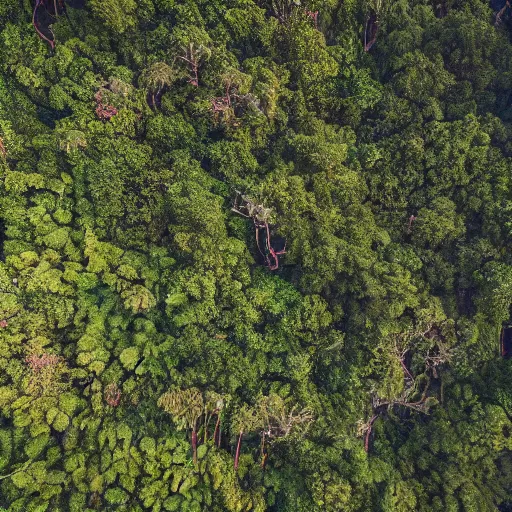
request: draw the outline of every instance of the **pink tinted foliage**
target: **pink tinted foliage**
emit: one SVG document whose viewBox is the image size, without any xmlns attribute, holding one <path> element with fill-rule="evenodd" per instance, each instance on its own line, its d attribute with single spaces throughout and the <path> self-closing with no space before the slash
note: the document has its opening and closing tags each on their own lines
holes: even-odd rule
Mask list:
<svg viewBox="0 0 512 512">
<path fill-rule="evenodd" d="M 54 354 L 44 353 L 40 356 L 33 354 L 26 357 L 25 361 L 33 372 L 37 373 L 44 369 L 48 367 L 54 367 L 58 365 L 62 361 L 61 357 Z"/>
<path fill-rule="evenodd" d="M 118 112 L 116 108 L 110 105 L 106 105 L 101 104 L 96 107 L 96 113 L 99 119 L 102 120 L 108 120 L 115 116 Z"/>
<path fill-rule="evenodd" d="M 4 328 L 8 326 L 8 324 L 7 320 L 3 319 L 4 320 L 0 320 L 0 328 Z"/>
<path fill-rule="evenodd" d="M 95 110 L 96 114 L 100 120 L 104 121 L 109 120 L 118 113 L 117 109 L 113 105 L 104 104 L 101 91 L 99 91 L 95 94 L 94 98 L 97 104 L 97 106 Z"/>
<path fill-rule="evenodd" d="M 112 407 L 116 407 L 120 404 L 121 392 L 116 383 L 110 383 L 105 389 L 104 395 L 106 403 Z"/>
<path fill-rule="evenodd" d="M 312 19 L 313 19 L 316 30 L 318 27 L 318 12 L 320 11 L 314 11 L 305 10 L 306 15 Z"/>
</svg>

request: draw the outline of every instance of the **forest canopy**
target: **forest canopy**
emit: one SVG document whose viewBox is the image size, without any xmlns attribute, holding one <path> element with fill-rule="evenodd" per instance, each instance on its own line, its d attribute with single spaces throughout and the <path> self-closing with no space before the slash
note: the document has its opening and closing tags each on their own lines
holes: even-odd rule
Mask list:
<svg viewBox="0 0 512 512">
<path fill-rule="evenodd" d="M 185 512 L 484 512 L 512 510 L 512 323 L 512 7 L 502 0 L 0 0 L 0 509 L 12 512 L 176 511 Z"/>
</svg>

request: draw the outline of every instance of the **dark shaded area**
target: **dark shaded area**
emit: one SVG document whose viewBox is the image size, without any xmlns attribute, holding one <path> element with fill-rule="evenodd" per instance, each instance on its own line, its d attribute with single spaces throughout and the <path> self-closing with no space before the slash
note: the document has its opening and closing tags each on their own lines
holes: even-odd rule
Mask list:
<svg viewBox="0 0 512 512">
<path fill-rule="evenodd" d="M 69 116 L 72 114 L 72 110 L 69 107 L 61 111 L 58 111 L 54 109 L 48 108 L 41 106 L 37 106 L 37 118 L 43 123 L 50 128 L 55 128 L 55 123 L 56 121 Z"/>
<path fill-rule="evenodd" d="M 49 4 L 48 0 L 36 0 L 36 2 L 33 13 L 33 25 L 40 38 L 48 42 L 52 49 L 54 48 L 54 35 L 51 29 L 54 19 L 56 7 L 53 3 Z"/>
<path fill-rule="evenodd" d="M 57 20 L 59 16 L 65 13 L 66 6 L 76 9 L 83 9 L 85 6 L 85 0 L 67 0 L 66 2 L 63 0 L 36 0 L 33 13 L 33 24 L 36 31 L 40 37 L 48 43 L 51 47 L 53 49 L 55 45 L 55 38 L 51 27 Z"/>
<path fill-rule="evenodd" d="M 506 4 L 506 0 L 490 0 L 490 6 L 494 11 L 498 11 L 503 8 Z"/>
<path fill-rule="evenodd" d="M 500 348 L 502 357 L 508 358 L 512 357 L 512 325 L 508 324 L 502 327 L 500 339 Z"/>
<path fill-rule="evenodd" d="M 367 20 L 365 31 L 364 47 L 365 51 L 369 51 L 372 47 L 376 41 L 379 26 L 377 16 L 375 13 L 372 13 Z"/>
<path fill-rule="evenodd" d="M 510 20 L 511 8 L 510 0 L 491 0 L 490 5 L 495 15 L 495 25 L 499 25 L 505 23 L 509 24 Z"/>
<path fill-rule="evenodd" d="M 81 9 L 85 8 L 85 0 L 66 0 L 65 3 L 66 6 L 76 9 Z"/>
</svg>

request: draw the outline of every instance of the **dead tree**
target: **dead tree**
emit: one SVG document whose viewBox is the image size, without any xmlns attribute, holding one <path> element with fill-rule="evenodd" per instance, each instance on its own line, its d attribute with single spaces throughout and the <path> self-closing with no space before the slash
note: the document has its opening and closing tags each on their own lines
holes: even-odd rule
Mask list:
<svg viewBox="0 0 512 512">
<path fill-rule="evenodd" d="M 294 1 L 290 0 L 272 0 L 272 8 L 275 16 L 281 23 L 285 23 L 291 16 L 293 11 L 294 6 L 298 4 Z"/>
<path fill-rule="evenodd" d="M 216 97 L 210 100 L 212 106 L 211 108 L 216 122 L 222 121 L 226 124 L 234 124 L 233 121 L 239 115 L 250 108 L 256 113 L 263 114 L 260 108 L 260 103 L 258 98 L 249 92 L 251 83 L 249 77 L 235 69 L 232 69 L 222 75 L 222 81 L 225 95 Z"/>
<path fill-rule="evenodd" d="M 201 61 L 205 56 L 209 56 L 211 52 L 209 49 L 202 45 L 196 47 L 193 42 L 190 42 L 188 46 L 181 48 L 182 54 L 177 57 L 187 64 L 189 75 L 188 82 L 195 87 L 199 87 L 199 68 Z"/>
<path fill-rule="evenodd" d="M 283 439 L 293 435 L 303 437 L 311 424 L 314 420 L 313 412 L 308 408 L 299 409 L 297 405 L 289 407 L 287 403 L 278 394 L 269 394 L 271 395 L 261 397 L 257 405 L 258 413 L 262 425 L 260 450 L 261 454 L 261 467 L 264 468 L 269 453 L 266 450 L 267 442 L 271 443 L 279 439 Z"/>
<path fill-rule="evenodd" d="M 277 270 L 279 266 L 279 260 L 278 256 L 282 255 L 286 253 L 286 246 L 281 250 L 277 251 L 272 247 L 270 230 L 269 226 L 269 222 L 272 210 L 254 202 L 251 199 L 237 191 L 237 195 L 234 202 L 233 211 L 247 218 L 252 219 L 255 227 L 256 244 L 260 253 L 264 259 L 266 264 L 270 270 Z M 263 249 L 260 243 L 260 232 L 263 233 L 264 244 Z M 240 205 L 238 205 L 238 199 L 240 196 Z"/>
<path fill-rule="evenodd" d="M 431 406 L 438 402 L 436 398 L 427 396 L 429 388 L 430 381 L 428 381 L 419 400 L 412 401 L 411 398 L 412 395 L 411 388 L 407 389 L 397 398 L 389 400 L 382 400 L 377 397 L 373 401 L 373 409 L 371 418 L 366 423 L 360 423 L 358 429 L 358 435 L 364 437 L 364 448 L 367 453 L 369 450 L 370 437 L 373 430 L 373 425 L 377 419 L 396 407 L 401 407 L 425 414 L 428 414 Z"/>
<path fill-rule="evenodd" d="M 438 370 L 441 365 L 451 361 L 451 351 L 445 340 L 440 327 L 432 321 L 429 320 L 418 326 L 392 335 L 391 353 L 398 361 L 403 371 L 404 385 L 400 395 L 390 398 L 382 399 L 376 395 L 372 399 L 372 415 L 368 421 L 359 425 L 359 435 L 364 437 L 365 450 L 368 451 L 370 438 L 375 421 L 385 413 L 394 408 L 405 408 L 421 413 L 428 414 L 430 407 L 437 402 L 436 398 L 428 395 L 430 388 L 431 376 L 436 379 L 439 377 Z M 406 357 L 415 347 L 414 341 L 420 344 L 427 342 L 431 345 L 423 355 L 424 372 L 419 376 L 427 377 L 419 399 L 417 397 L 419 392 L 418 387 L 422 381 L 413 375 L 406 363 Z"/>
</svg>

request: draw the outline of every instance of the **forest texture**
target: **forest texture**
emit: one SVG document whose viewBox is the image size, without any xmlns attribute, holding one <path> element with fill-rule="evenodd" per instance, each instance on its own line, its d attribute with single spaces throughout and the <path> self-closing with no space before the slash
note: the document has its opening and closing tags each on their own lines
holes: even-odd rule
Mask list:
<svg viewBox="0 0 512 512">
<path fill-rule="evenodd" d="M 499 341 L 502 325 L 510 320 L 512 293 L 512 9 L 506 1 L 461 0 L 1 0 L 0 13 L 0 507 L 11 512 L 175 511 L 186 512 L 487 512 L 512 510 L 512 364 Z"/>
</svg>

